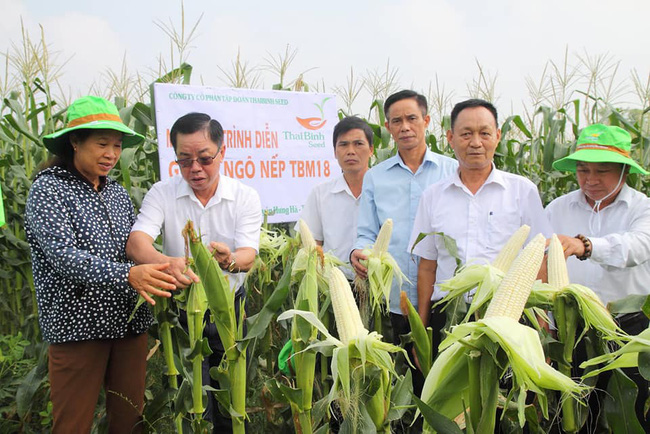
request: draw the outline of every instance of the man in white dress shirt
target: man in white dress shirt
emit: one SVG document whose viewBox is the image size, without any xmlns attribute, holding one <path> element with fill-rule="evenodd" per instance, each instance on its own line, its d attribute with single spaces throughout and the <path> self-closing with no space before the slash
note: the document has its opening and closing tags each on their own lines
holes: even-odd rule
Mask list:
<svg viewBox="0 0 650 434">
<path fill-rule="evenodd" d="M 253 265 L 258 249 L 262 219 L 260 197 L 254 189 L 219 173 L 225 153 L 223 142 L 223 129 L 219 122 L 202 113 L 190 113 L 176 120 L 170 131 L 170 139 L 175 151 L 182 176 L 156 183 L 146 195 L 127 243 L 127 255 L 137 263 L 170 263 L 170 274 L 176 278 L 179 287 L 186 287 L 193 281 L 198 281 L 197 276 L 186 267 L 184 243 L 181 232 L 188 220 L 192 220 L 227 276 L 235 296 L 235 306 L 239 306 L 244 297 L 243 285 L 246 271 Z M 206 326 L 203 334 L 208 338 L 213 354 L 204 360 L 203 373 L 204 383 L 218 389 L 218 383 L 209 377 L 209 367 L 219 365 L 224 352 L 215 326 L 209 319 L 210 315 L 206 312 Z M 210 392 L 205 418 L 213 422 L 214 432 L 229 432 L 230 421 L 220 415 L 214 395 Z M 163 252 L 157 252 L 152 243 L 162 232 L 163 238 Z M 185 317 L 181 311 L 181 323 Z"/>
<path fill-rule="evenodd" d="M 531 226 L 531 237 L 539 233 L 550 236 L 550 227 L 544 215 L 542 203 L 536 186 L 526 178 L 496 169 L 493 162 L 494 154 L 502 134 L 498 126 L 496 108 L 489 102 L 477 99 L 472 99 L 457 104 L 451 112 L 451 128 L 447 133 L 447 138 L 459 163 L 459 169 L 449 177 L 429 186 L 422 195 L 416 216 L 410 243 L 411 247 L 420 233 L 442 232 L 456 241 L 461 261 L 491 262 L 510 237 L 522 224 Z M 438 289 L 439 284 L 453 276 L 456 268 L 455 258 L 445 249 L 442 237 L 435 235 L 429 235 L 416 245 L 413 252 L 420 257 L 417 282 L 418 298 L 418 310 L 425 325 L 430 322 L 434 330 L 434 347 L 436 351 L 440 340 L 440 330 L 445 326 L 445 316 L 437 309 L 431 312 L 431 302 L 439 300 L 446 294 Z"/>
<path fill-rule="evenodd" d="M 317 243 L 322 246 L 325 252 L 331 252 L 344 263 L 349 264 L 349 255 L 356 238 L 357 219 L 364 176 L 368 169 L 369 160 L 373 152 L 373 132 L 365 121 L 357 117 L 346 117 L 335 126 L 333 134 L 334 153 L 341 170 L 341 174 L 313 188 L 301 213 L 301 217 L 308 225 Z M 350 266 L 341 269 L 349 280 L 354 279 L 354 272 Z"/>
</svg>

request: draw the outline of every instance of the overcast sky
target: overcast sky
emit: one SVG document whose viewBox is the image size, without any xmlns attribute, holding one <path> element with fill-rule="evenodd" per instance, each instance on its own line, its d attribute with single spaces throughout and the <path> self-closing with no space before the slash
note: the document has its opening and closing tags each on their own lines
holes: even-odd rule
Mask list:
<svg viewBox="0 0 650 434">
<path fill-rule="evenodd" d="M 312 85 L 324 83 L 326 91 L 344 85 L 352 67 L 357 77 L 384 71 L 388 62 L 397 70 L 400 86 L 425 91 L 436 76 L 447 92 L 453 92 L 452 103 L 468 97 L 467 84 L 478 76 L 477 60 L 489 77 L 496 77 L 496 103 L 502 111 L 508 112 L 529 100 L 525 77 L 539 79 L 549 59 L 561 64 L 567 47 L 571 65 L 579 64 L 578 56 L 605 56 L 619 63 L 618 80 L 631 88 L 630 72 L 634 68 L 645 81 L 650 71 L 650 35 L 647 22 L 650 15 L 650 0 L 527 0 L 462 1 L 422 0 L 332 0 L 324 2 L 288 1 L 186 1 L 185 5 L 185 25 L 190 27 L 202 16 L 188 59 L 194 67 L 192 83 L 224 87 L 225 83 L 217 67 L 229 68 L 239 48 L 243 59 L 252 66 L 262 64 L 265 58 L 283 53 L 288 43 L 298 53 L 288 73 L 290 79 L 307 70 L 305 81 Z M 181 9 L 179 0 L 140 1 L 50 0 L 0 0 L 0 49 L 4 52 L 20 40 L 21 17 L 32 38 L 38 39 L 40 23 L 51 49 L 58 52 L 61 60 L 72 57 L 65 68 L 62 83 L 69 94 L 74 97 L 87 93 L 91 83 L 102 81 L 102 73 L 109 69 L 119 71 L 124 57 L 130 70 L 149 75 L 149 71 L 158 67 L 160 56 L 170 62 L 170 40 L 155 22 L 173 23 L 180 31 Z M 620 105 L 638 105 L 632 93 L 621 92 Z M 268 88 L 277 80 L 265 72 L 261 87 Z"/>
</svg>

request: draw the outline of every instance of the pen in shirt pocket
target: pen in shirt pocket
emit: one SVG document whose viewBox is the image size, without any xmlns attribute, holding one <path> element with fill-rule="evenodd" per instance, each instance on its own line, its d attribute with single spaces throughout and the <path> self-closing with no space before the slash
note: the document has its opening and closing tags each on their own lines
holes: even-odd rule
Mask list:
<svg viewBox="0 0 650 434">
<path fill-rule="evenodd" d="M 490 223 L 491 223 L 493 215 L 494 215 L 494 212 L 493 211 L 489 211 L 487 220 L 489 224 Z"/>
</svg>

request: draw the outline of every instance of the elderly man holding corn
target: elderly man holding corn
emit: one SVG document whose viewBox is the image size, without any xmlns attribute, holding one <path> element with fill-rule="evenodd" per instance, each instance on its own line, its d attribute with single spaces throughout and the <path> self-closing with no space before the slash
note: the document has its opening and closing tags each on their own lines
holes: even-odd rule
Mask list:
<svg viewBox="0 0 650 434">
<path fill-rule="evenodd" d="M 186 265 L 184 242 L 182 236 L 182 230 L 188 220 L 192 220 L 227 276 L 235 296 L 236 311 L 244 295 L 245 272 L 252 266 L 258 250 L 262 219 L 260 197 L 254 189 L 238 181 L 220 174 L 219 170 L 225 154 L 222 125 L 205 113 L 189 113 L 176 120 L 170 131 L 170 139 L 176 154 L 182 177 L 176 177 L 156 183 L 144 198 L 141 209 L 130 235 L 126 248 L 128 256 L 137 263 L 170 263 L 170 273 L 175 277 L 179 287 L 185 287 L 199 279 Z M 203 382 L 218 389 L 218 383 L 210 378 L 209 368 L 219 364 L 225 353 L 214 324 L 206 312 L 206 326 L 203 334 L 208 338 L 213 354 L 203 362 Z M 210 393 L 205 418 L 213 422 L 214 432 L 229 432 L 232 423 L 219 414 L 215 397 Z M 153 246 L 153 241 L 163 232 L 163 253 L 158 252 Z M 185 318 L 181 311 L 181 322 Z"/>
<path fill-rule="evenodd" d="M 429 186 L 422 195 L 412 231 L 410 245 L 414 244 L 420 233 L 443 233 L 456 241 L 461 262 L 476 261 L 492 262 L 513 233 L 525 224 L 531 227 L 531 238 L 540 233 L 549 238 L 551 233 L 537 188 L 531 181 L 523 177 L 496 169 L 493 158 L 501 136 L 498 125 L 496 108 L 489 102 L 478 99 L 472 99 L 456 104 L 451 113 L 451 128 L 447 133 L 447 138 L 459 163 L 459 169 L 446 179 Z M 447 294 L 439 288 L 440 283 L 453 277 L 456 267 L 456 260 L 446 248 L 442 237 L 435 235 L 426 237 L 413 248 L 413 253 L 420 257 L 417 282 L 419 314 L 424 324 L 430 323 L 434 331 L 434 357 L 440 342 L 441 330 L 445 324 L 445 315 L 436 310 L 431 311 L 431 301 L 438 301 Z"/>
<path fill-rule="evenodd" d="M 553 168 L 562 171 L 575 172 L 580 189 L 557 198 L 547 206 L 546 212 L 554 232 L 558 234 L 565 250 L 570 281 L 591 288 L 606 303 L 631 295 L 650 295 L 650 199 L 643 193 L 628 186 L 626 180 L 629 173 L 648 175 L 647 171 L 630 157 L 631 135 L 620 127 L 595 124 L 583 129 L 578 138 L 575 152 L 553 163 Z M 645 418 L 644 405 L 648 395 L 648 383 L 636 372 L 625 371 L 639 387 L 639 393 L 636 403 L 636 412 L 646 431 L 650 431 L 650 422 Z M 636 335 L 648 327 L 648 319 L 643 312 L 622 315 L 617 320 L 623 330 L 632 335 Z"/>
</svg>

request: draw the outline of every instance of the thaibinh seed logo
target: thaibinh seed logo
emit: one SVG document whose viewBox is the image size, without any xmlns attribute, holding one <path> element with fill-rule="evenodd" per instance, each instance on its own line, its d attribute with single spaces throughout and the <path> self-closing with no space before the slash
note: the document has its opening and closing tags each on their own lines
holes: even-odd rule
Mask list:
<svg viewBox="0 0 650 434">
<path fill-rule="evenodd" d="M 328 122 L 325 118 L 324 112 L 323 108 L 326 102 L 333 97 L 327 97 L 322 100 L 320 104 L 314 102 L 314 104 L 318 109 L 320 113 L 320 117 L 312 117 L 304 118 L 296 117 L 296 119 L 300 125 L 309 130 L 318 130 L 322 128 Z"/>
</svg>

